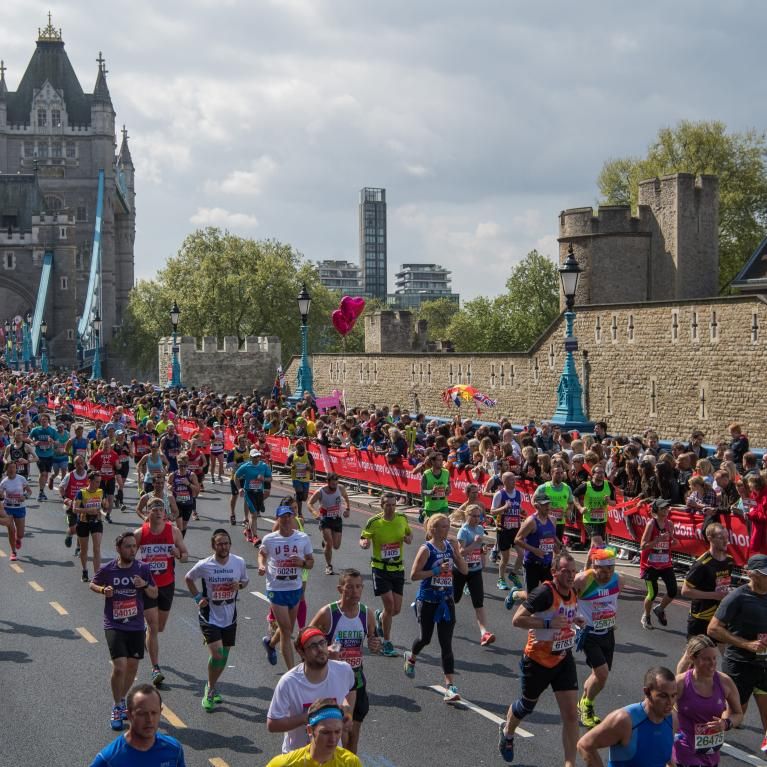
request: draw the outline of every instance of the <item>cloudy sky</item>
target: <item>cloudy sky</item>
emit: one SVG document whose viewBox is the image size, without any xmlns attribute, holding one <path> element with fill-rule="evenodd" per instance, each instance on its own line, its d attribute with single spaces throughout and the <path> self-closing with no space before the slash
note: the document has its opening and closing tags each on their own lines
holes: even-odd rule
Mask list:
<svg viewBox="0 0 767 767">
<path fill-rule="evenodd" d="M 358 260 L 357 192 L 365 185 L 388 189 L 389 289 L 402 262 L 437 262 L 453 269 L 453 286 L 466 298 L 499 293 L 513 265 L 533 247 L 552 257 L 556 254 L 557 213 L 563 209 L 597 202 L 596 177 L 605 158 L 642 153 L 659 128 L 682 119 L 722 119 L 732 130 L 767 127 L 767 110 L 763 85 L 763 33 L 767 25 L 767 3 L 684 0 L 632 3 L 586 1 L 582 3 L 442 0 L 176 0 L 130 2 L 69 0 L 52 6 L 54 26 L 61 27 L 68 54 L 86 91 L 93 90 L 98 52 L 103 50 L 118 124 L 127 124 L 137 176 L 136 274 L 148 278 L 196 227 L 216 224 L 242 236 L 288 241 L 309 258 Z M 23 0 L 4 0 L 0 42 L 9 89 L 14 90 L 32 53 L 38 26 L 44 26 L 49 6 Z"/>
</svg>

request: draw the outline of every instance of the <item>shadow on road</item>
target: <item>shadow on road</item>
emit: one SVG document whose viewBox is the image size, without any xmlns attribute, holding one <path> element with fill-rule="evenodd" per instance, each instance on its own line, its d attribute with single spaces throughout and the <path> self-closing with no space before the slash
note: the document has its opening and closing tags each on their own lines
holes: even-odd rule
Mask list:
<svg viewBox="0 0 767 767">
<path fill-rule="evenodd" d="M 628 643 L 624 644 L 616 644 L 616 652 L 619 651 L 626 654 L 641 654 L 656 657 L 668 657 L 667 654 L 653 649 L 646 646 L 634 643 Z M 679 633 L 677 632 L 666 632 L 669 633 Z"/>
<path fill-rule="evenodd" d="M 10 628 L 0 628 L 0 633 L 13 634 L 21 634 L 35 638 L 40 638 L 42 637 L 60 639 L 69 639 L 73 640 L 80 639 L 80 635 L 73 630 L 68 629 L 60 630 L 52 630 L 26 624 L 22 624 L 0 619 L 0 623 Z"/>
<path fill-rule="evenodd" d="M 4 662 L 21 663 L 30 663 L 34 661 L 28 654 L 20 651 L 0 651 L 0 663 Z"/>
<path fill-rule="evenodd" d="M 422 708 L 412 700 L 403 696 L 397 695 L 378 695 L 369 691 L 369 698 L 371 707 L 376 707 L 380 706 L 393 708 L 410 713 L 417 713 L 422 711 Z"/>
<path fill-rule="evenodd" d="M 179 740 L 185 748 L 189 748 L 198 751 L 208 751 L 218 749 L 227 749 L 236 753 L 247 754 L 260 754 L 264 751 L 257 747 L 253 742 L 242 736 L 226 736 L 210 730 L 196 729 L 183 729 L 179 730 L 168 726 L 168 731 L 172 732 L 173 736 Z"/>
</svg>

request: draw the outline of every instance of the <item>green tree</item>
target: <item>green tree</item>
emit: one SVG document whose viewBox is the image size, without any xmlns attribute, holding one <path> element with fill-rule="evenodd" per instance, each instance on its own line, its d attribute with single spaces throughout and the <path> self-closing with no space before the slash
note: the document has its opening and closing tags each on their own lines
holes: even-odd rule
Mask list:
<svg viewBox="0 0 767 767">
<path fill-rule="evenodd" d="M 312 297 L 309 322 L 311 351 L 338 351 L 341 347 L 340 338 L 332 326 L 330 313 L 338 306 L 339 296 L 321 285 L 316 268 L 290 246 L 273 240 L 259 241 L 241 238 L 215 228 L 208 228 L 191 233 L 184 241 L 177 255 L 169 259 L 154 280 L 142 280 L 132 291 L 124 328 L 117 341 L 129 360 L 143 367 L 150 366 L 156 358 L 157 339 L 170 333 L 169 309 L 175 298 L 181 307 L 180 334 L 196 336 L 236 336 L 241 343 L 249 335 L 276 335 L 281 339 L 284 361 L 300 351 L 300 320 L 296 299 L 302 284 L 306 285 Z"/>
<path fill-rule="evenodd" d="M 725 290 L 767 232 L 767 168 L 764 163 L 767 146 L 766 134 L 753 131 L 728 133 L 725 125 L 719 121 L 699 122 L 682 121 L 675 128 L 662 128 L 644 158 L 622 158 L 607 160 L 600 173 L 598 183 L 603 202 L 610 204 L 629 204 L 636 209 L 639 181 L 676 172 L 716 175 L 719 179 L 720 198 L 719 215 L 720 285 Z"/>
<path fill-rule="evenodd" d="M 442 340 L 448 338 L 447 332 L 450 322 L 459 310 L 458 303 L 445 298 L 440 298 L 435 300 L 423 302 L 418 310 L 417 317 L 418 320 L 426 320 L 427 324 L 427 332 L 430 339 L 437 340 Z"/>
</svg>

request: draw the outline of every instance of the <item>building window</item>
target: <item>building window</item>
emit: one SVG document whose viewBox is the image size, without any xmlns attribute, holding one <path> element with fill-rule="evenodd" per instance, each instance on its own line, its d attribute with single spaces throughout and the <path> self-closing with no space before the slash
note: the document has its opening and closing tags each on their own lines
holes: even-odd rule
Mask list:
<svg viewBox="0 0 767 767">
<path fill-rule="evenodd" d="M 710 338 L 712 342 L 718 342 L 719 338 L 719 326 L 717 314 L 716 310 L 712 310 L 711 314 L 710 329 Z"/>
<path fill-rule="evenodd" d="M 634 330 L 635 328 L 634 323 L 634 319 L 633 314 L 630 314 L 628 318 L 627 331 L 628 339 L 629 343 L 634 341 Z"/>
<path fill-rule="evenodd" d="M 457 372 L 457 376 L 458 384 L 462 384 L 463 382 L 463 376 L 462 365 L 460 362 L 458 365 Z"/>
<path fill-rule="evenodd" d="M 38 128 L 45 127 L 47 126 L 47 111 L 44 109 L 37 109 L 37 124 Z"/>
<path fill-rule="evenodd" d="M 504 363 L 500 363 L 500 387 L 504 389 L 505 383 L 505 376 Z"/>
<path fill-rule="evenodd" d="M 363 364 L 361 361 L 359 364 L 359 382 L 362 383 L 363 381 Z"/>
<path fill-rule="evenodd" d="M 495 381 L 496 377 L 495 368 L 495 364 L 491 362 L 490 379 L 490 386 L 491 388 L 495 388 Z"/>
<path fill-rule="evenodd" d="M 612 316 L 611 327 L 610 325 L 611 340 L 614 344 L 617 340 L 618 330 L 618 322 L 617 315 L 613 314 Z"/>
<path fill-rule="evenodd" d="M 66 239 L 67 237 L 67 227 L 60 227 L 59 230 L 59 238 L 62 239 Z"/>
<path fill-rule="evenodd" d="M 509 367 L 508 384 L 510 388 L 514 386 L 515 374 L 515 369 L 513 364 L 510 364 Z"/>
<path fill-rule="evenodd" d="M 699 409 L 698 418 L 701 420 L 708 420 L 709 403 L 708 398 L 709 387 L 708 382 L 702 380 L 699 384 Z"/>
<path fill-rule="evenodd" d="M 548 357 L 548 361 L 550 369 L 554 369 L 556 357 L 555 356 L 554 343 L 550 344 Z"/>
<path fill-rule="evenodd" d="M 611 388 L 610 385 L 606 386 L 605 409 L 606 415 L 612 415 L 612 395 Z"/>
<path fill-rule="evenodd" d="M 51 109 L 51 121 L 52 127 L 57 128 L 61 127 L 62 123 L 61 122 L 61 111 L 58 109 Z"/>
<path fill-rule="evenodd" d="M 595 328 L 594 332 L 595 334 L 595 343 L 601 343 L 602 333 L 601 318 L 598 314 L 595 321 Z"/>
<path fill-rule="evenodd" d="M 62 146 L 61 142 L 55 141 L 52 144 L 51 156 L 54 158 L 62 158 Z"/>
<path fill-rule="evenodd" d="M 471 363 L 467 363 L 466 372 L 466 383 L 470 385 L 472 376 L 471 369 Z"/>
<path fill-rule="evenodd" d="M 60 290 L 64 291 L 68 290 L 68 277 L 63 275 L 60 279 Z"/>
<path fill-rule="evenodd" d="M 540 371 L 538 357 L 536 356 L 533 362 L 533 381 L 538 384 L 539 381 Z"/>
<path fill-rule="evenodd" d="M 69 159 L 74 159 L 76 156 L 76 150 L 75 143 L 71 141 L 66 143 L 66 157 Z"/>
<path fill-rule="evenodd" d="M 451 362 L 449 365 L 449 382 L 452 386 L 454 383 L 454 378 L 453 365 Z"/>
<path fill-rule="evenodd" d="M 79 222 L 87 222 L 87 208 L 84 204 L 76 207 L 76 220 Z"/>
<path fill-rule="evenodd" d="M 674 309 L 671 315 L 671 339 L 675 344 L 678 340 L 679 334 L 679 321 L 678 310 Z"/>
<path fill-rule="evenodd" d="M 25 157 L 33 157 L 35 153 L 34 144 L 32 141 L 23 141 L 23 152 Z"/>
<path fill-rule="evenodd" d="M 7 250 L 4 254 L 3 263 L 5 270 L 14 270 L 16 265 L 16 260 L 15 253 Z"/>
<path fill-rule="evenodd" d="M 649 392 L 649 415 L 653 417 L 657 416 L 657 398 L 658 394 L 657 389 L 657 379 L 653 377 L 650 379 Z"/>
<path fill-rule="evenodd" d="M 66 339 L 70 341 L 74 340 L 75 336 L 75 334 L 74 329 L 67 329 L 66 334 Z"/>
<path fill-rule="evenodd" d="M 424 367 L 423 363 L 419 363 L 419 381 L 422 385 L 424 381 Z"/>
<path fill-rule="evenodd" d="M 691 314 L 691 341 L 699 341 L 698 326 L 698 315 L 697 311 L 693 310 Z"/>
<path fill-rule="evenodd" d="M 46 212 L 51 213 L 55 213 L 61 210 L 64 206 L 63 200 L 57 196 L 53 195 L 47 195 L 44 199 L 45 204 Z"/>
<path fill-rule="evenodd" d="M 431 385 L 431 364 L 427 362 L 427 383 Z"/>
<path fill-rule="evenodd" d="M 411 383 L 415 383 L 416 374 L 415 369 L 415 363 L 412 363 L 411 368 Z"/>
<path fill-rule="evenodd" d="M 377 367 L 377 363 L 373 362 L 373 371 L 374 383 L 378 384 Z"/>
<path fill-rule="evenodd" d="M 48 151 L 49 147 L 47 142 L 41 142 L 37 144 L 36 153 L 37 157 L 41 159 L 47 159 L 48 155 Z"/>
<path fill-rule="evenodd" d="M 753 312 L 752 317 L 751 336 L 751 340 L 754 345 L 758 342 L 759 334 L 759 318 L 757 312 Z"/>
</svg>

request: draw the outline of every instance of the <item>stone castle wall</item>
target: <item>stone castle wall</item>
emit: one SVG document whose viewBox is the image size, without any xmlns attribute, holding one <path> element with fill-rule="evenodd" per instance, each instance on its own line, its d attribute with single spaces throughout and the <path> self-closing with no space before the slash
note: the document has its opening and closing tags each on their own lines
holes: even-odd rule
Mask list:
<svg viewBox="0 0 767 767">
<path fill-rule="evenodd" d="M 281 362 L 281 343 L 278 337 L 270 336 L 252 336 L 245 339 L 244 347 L 240 350 L 237 337 L 225 337 L 221 347 L 216 337 L 204 337 L 198 349 L 197 339 L 190 336 L 178 337 L 180 371 L 182 384 L 189 388 L 204 388 L 210 391 L 231 394 L 236 392 L 247 393 L 254 389 L 262 393 L 271 392 L 277 369 Z M 158 379 L 160 385 L 164 386 L 170 378 L 169 372 L 172 359 L 172 338 L 160 338 L 158 346 L 158 360 L 159 364 Z"/>
<path fill-rule="evenodd" d="M 575 357 L 590 418 L 607 420 L 612 431 L 631 434 L 653 426 L 663 438 L 687 437 L 692 427 L 701 427 L 709 443 L 726 434 L 728 422 L 741 420 L 754 446 L 767 445 L 767 403 L 758 388 L 759 372 L 767 367 L 767 305 L 755 296 L 736 296 L 706 300 L 599 305 L 577 308 L 575 331 L 581 346 Z M 555 409 L 557 384 L 564 364 L 564 322 L 561 316 L 529 352 L 502 354 L 411 354 L 313 355 L 314 391 L 322 396 L 337 388 L 345 391 L 348 406 L 396 403 L 434 415 L 453 416 L 457 411 L 441 402 L 441 391 L 457 383 L 472 384 L 499 402 L 496 408 L 482 411 L 487 421 L 509 415 L 514 423 L 550 418 Z M 294 358 L 287 372 L 288 381 L 294 381 L 297 362 Z M 460 411 L 467 416 L 477 416 L 474 408 L 464 406 Z"/>
</svg>

